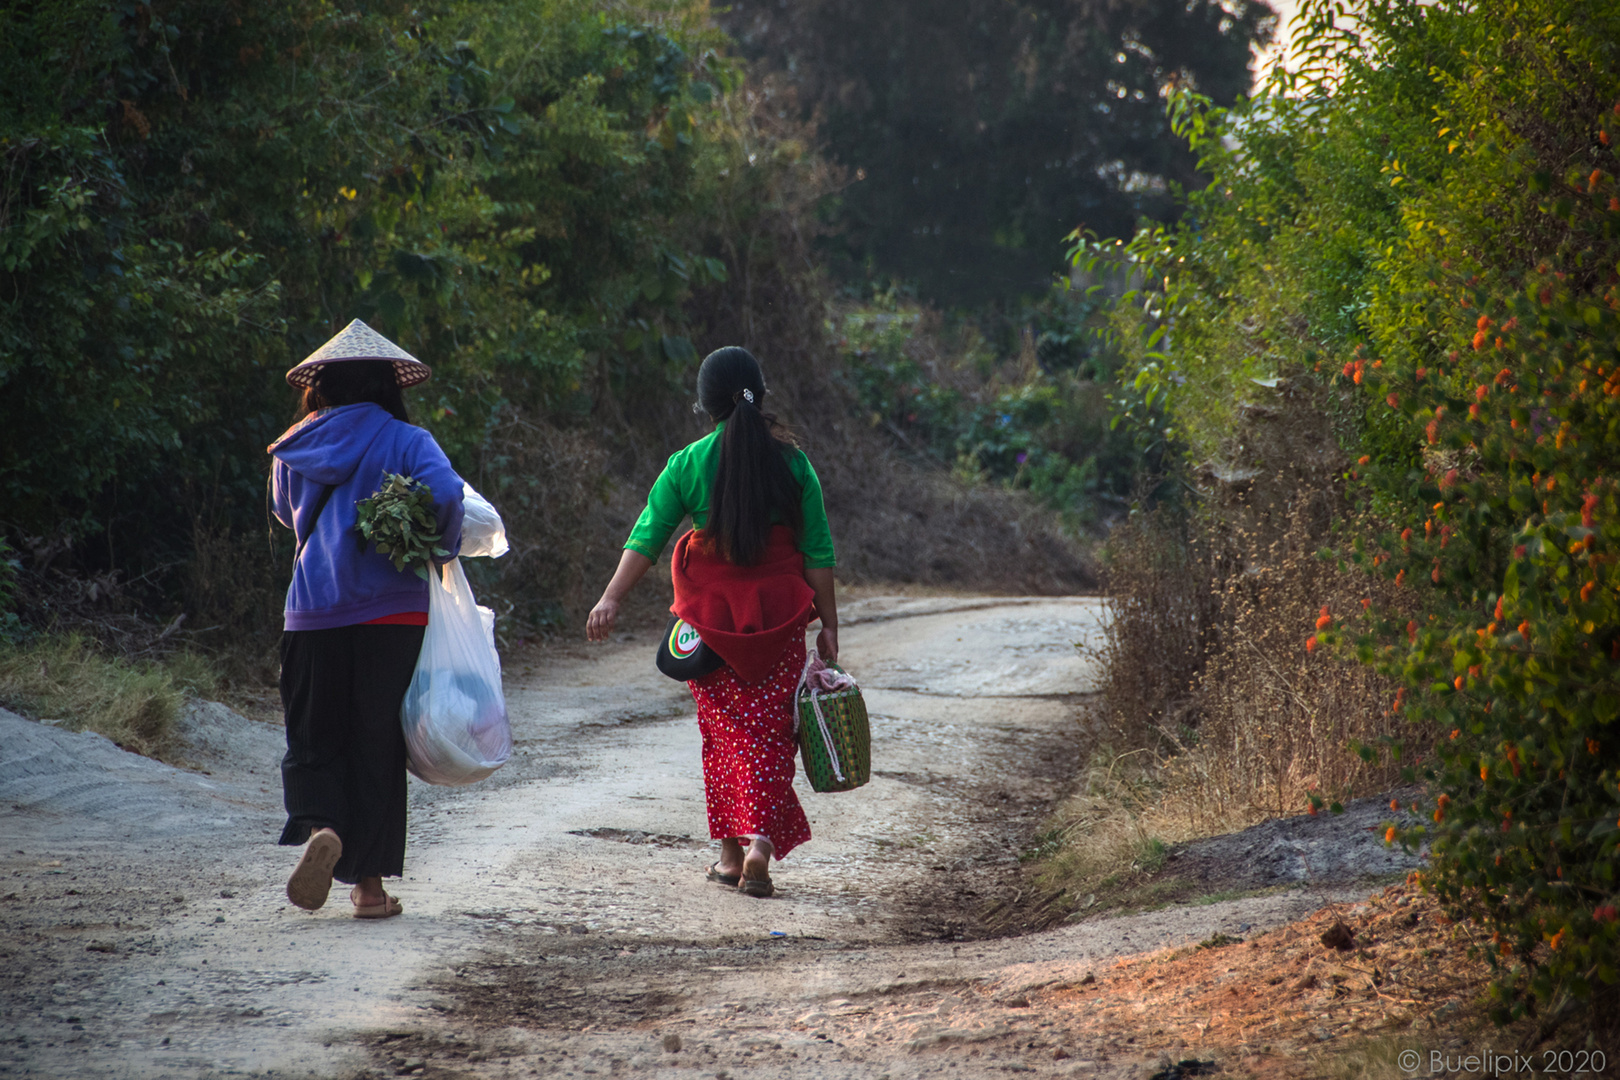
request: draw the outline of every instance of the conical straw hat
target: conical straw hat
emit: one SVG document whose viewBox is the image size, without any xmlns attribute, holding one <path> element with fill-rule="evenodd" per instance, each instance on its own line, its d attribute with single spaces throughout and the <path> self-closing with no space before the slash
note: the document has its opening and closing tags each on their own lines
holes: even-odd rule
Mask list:
<svg viewBox="0 0 1620 1080">
<path fill-rule="evenodd" d="M 350 324 L 286 374 L 287 383 L 303 389 L 310 386 L 318 369 L 326 364 L 354 360 L 387 360 L 393 362 L 396 379 L 400 387 L 409 387 L 425 381 L 431 376 L 431 368 L 361 321 L 355 318 Z"/>
</svg>

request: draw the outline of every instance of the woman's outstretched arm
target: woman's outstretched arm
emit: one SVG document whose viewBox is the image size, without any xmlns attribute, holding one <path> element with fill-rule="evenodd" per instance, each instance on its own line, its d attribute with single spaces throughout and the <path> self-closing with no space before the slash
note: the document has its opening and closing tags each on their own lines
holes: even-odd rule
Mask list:
<svg viewBox="0 0 1620 1080">
<path fill-rule="evenodd" d="M 815 607 L 822 625 L 817 640 L 817 649 L 823 661 L 830 663 L 836 662 L 838 651 L 837 629 L 838 623 L 835 594 L 834 571 L 831 567 L 813 568 L 807 567 L 804 571 L 805 579 L 815 592 Z"/>
<path fill-rule="evenodd" d="M 586 628 L 588 641 L 598 642 L 606 640 L 611 632 L 623 598 L 654 564 L 653 560 L 635 550 L 625 549 L 618 567 L 601 598 L 589 614 Z"/>
</svg>

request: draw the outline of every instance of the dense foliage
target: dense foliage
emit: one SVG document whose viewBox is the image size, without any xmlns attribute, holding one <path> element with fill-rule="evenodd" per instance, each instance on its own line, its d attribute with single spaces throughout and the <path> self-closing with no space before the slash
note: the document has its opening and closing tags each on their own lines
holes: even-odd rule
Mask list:
<svg viewBox="0 0 1620 1080">
<path fill-rule="evenodd" d="M 970 320 L 946 320 L 888 292 L 842 313 L 837 324 L 844 356 L 844 374 L 869 424 L 881 429 L 910 453 L 948 468 L 970 483 L 986 482 L 1028 492 L 1075 529 L 1100 524 L 1126 506 L 1136 476 L 1151 465 L 1131 442 L 1134 431 L 1113 431 L 1110 426 L 1108 392 L 1116 372 L 1106 349 L 1079 353 L 1065 339 L 1078 336 L 1089 305 L 1082 295 L 1059 288 L 1039 307 L 1025 310 L 1033 324 L 1048 316 L 1055 329 L 1025 338 L 1021 353 L 1004 358 Z"/>
<path fill-rule="evenodd" d="M 525 473 L 482 474 L 510 457 L 512 417 L 568 425 L 598 414 L 617 425 L 689 373 L 696 355 L 683 302 L 729 277 L 716 229 L 747 215 L 750 195 L 735 172 L 792 169 L 798 151 L 788 143 L 744 146 L 737 117 L 750 109 L 701 5 L 680 0 L 607 8 L 582 0 L 516 0 L 496 6 L 459 3 L 337 5 L 301 0 L 256 4 L 172 0 L 124 5 L 54 0 L 0 8 L 0 495 L 7 532 L 39 560 L 66 550 L 88 570 L 115 568 L 151 582 L 190 558 L 196 528 L 263 533 L 265 447 L 285 425 L 294 404 L 281 372 L 357 315 L 435 365 L 435 380 L 412 401 L 416 419 L 432 427 L 460 470 L 508 505 L 542 497 Z"/>
<path fill-rule="evenodd" d="M 1620 210 L 1615 153 L 1620 136 L 1620 8 L 1562 0 L 1419 5 L 1372 0 L 1346 20 L 1326 1 L 1304 4 L 1305 67 L 1228 112 L 1189 96 L 1175 104 L 1176 122 L 1215 177 L 1177 228 L 1145 231 L 1127 246 L 1087 245 L 1079 258 L 1132 265 L 1143 289 L 1118 310 L 1116 326 L 1133 354 L 1126 404 L 1164 403 L 1195 459 L 1229 467 L 1264 465 L 1243 436 L 1245 410 L 1299 400 L 1337 430 L 1349 456 L 1339 556 L 1384 579 L 1357 611 L 1324 607 L 1300 634 L 1301 648 L 1353 654 L 1402 686 L 1388 707 L 1424 725 L 1425 738 L 1358 747 L 1364 757 L 1392 754 L 1433 791 L 1425 825 L 1390 828 L 1390 842 L 1430 845 L 1435 864 L 1424 880 L 1491 935 L 1484 952 L 1497 968 L 1498 1020 L 1534 1012 L 1554 1024 L 1579 1004 L 1610 1010 L 1620 969 L 1617 850 L 1620 839 L 1620 566 L 1612 549 L 1617 520 L 1616 447 L 1620 447 Z"/>
<path fill-rule="evenodd" d="M 1130 3 L 960 0 L 813 0 L 785 5 L 767 0 L 736 0 L 718 17 L 745 50 L 797 92 L 800 109 L 817 116 L 828 153 L 850 173 L 837 216 L 841 231 L 827 249 L 845 278 L 894 277 L 916 284 L 925 300 L 952 307 L 1042 295 L 1062 262 L 1062 236 L 1082 224 L 1106 236 L 1128 236 L 1142 214 L 1163 218 L 1174 210 L 1173 189 L 1194 180 L 1193 158 L 1168 132 L 1161 98 L 1172 86 L 1192 87 L 1225 105 L 1249 89 L 1251 44 L 1266 40 L 1276 19 L 1259 0 L 1134 0 Z"/>
</svg>

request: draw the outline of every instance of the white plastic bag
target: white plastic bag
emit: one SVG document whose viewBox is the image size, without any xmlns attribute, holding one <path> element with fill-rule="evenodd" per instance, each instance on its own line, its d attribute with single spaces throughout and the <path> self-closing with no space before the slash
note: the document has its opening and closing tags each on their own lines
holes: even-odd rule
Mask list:
<svg viewBox="0 0 1620 1080">
<path fill-rule="evenodd" d="M 510 550 L 503 523 L 499 514 L 489 502 L 469 484 L 464 483 L 464 516 L 462 530 L 462 546 L 459 554 L 463 557 L 501 557 Z"/>
<path fill-rule="evenodd" d="M 414 674 L 400 709 L 410 772 L 430 784 L 461 785 L 484 779 L 507 761 L 514 747 L 502 689 L 499 658 L 459 561 L 454 558 L 429 579 L 429 620 Z"/>
</svg>

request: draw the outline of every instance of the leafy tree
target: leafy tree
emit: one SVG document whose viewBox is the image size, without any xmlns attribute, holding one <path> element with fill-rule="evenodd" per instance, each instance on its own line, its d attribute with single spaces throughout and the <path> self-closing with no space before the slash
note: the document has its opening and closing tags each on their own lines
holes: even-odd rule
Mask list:
<svg viewBox="0 0 1620 1080">
<path fill-rule="evenodd" d="M 838 215 L 841 237 L 829 250 L 845 277 L 894 276 L 917 283 L 924 298 L 950 306 L 1042 294 L 1063 263 L 1060 237 L 1081 225 L 1107 237 L 1129 235 L 1142 214 L 1165 220 L 1175 214 L 1174 189 L 1196 180 L 1193 158 L 1166 125 L 1162 97 L 1174 87 L 1192 88 L 1224 104 L 1249 91 L 1251 46 L 1267 41 L 1275 18 L 1263 2 L 1136 0 L 1123 4 L 1089 0 L 899 0 L 877 4 L 846 0 L 819 0 L 783 5 L 766 0 L 737 0 L 719 19 L 745 49 L 794 91 L 799 109 L 817 116 L 829 153 L 851 173 Z"/>
<path fill-rule="evenodd" d="M 1200 458 L 1230 460 L 1250 452 L 1229 437 L 1246 405 L 1272 400 L 1279 382 L 1304 390 L 1291 400 L 1325 402 L 1355 465 L 1342 477 L 1355 530 L 1336 555 L 1385 580 L 1357 612 L 1324 610 L 1301 634 L 1303 648 L 1337 647 L 1399 682 L 1389 707 L 1428 727 L 1424 739 L 1356 747 L 1366 759 L 1391 754 L 1432 789 L 1425 825 L 1389 827 L 1389 841 L 1430 845 L 1435 863 L 1422 877 L 1459 914 L 1486 928 L 1480 951 L 1497 972 L 1493 1013 L 1501 1022 L 1535 1013 L 1549 1028 L 1582 1013 L 1612 1026 L 1620 968 L 1620 742 L 1614 730 L 1620 715 L 1620 587 L 1614 545 L 1620 382 L 1620 203 L 1615 155 L 1620 138 L 1620 9 L 1570 0 L 1518 0 L 1485 8 L 1458 0 L 1425 5 L 1367 0 L 1346 20 L 1342 4 L 1311 0 L 1304 5 L 1306 68 L 1229 111 L 1189 96 L 1175 102 L 1175 120 L 1215 177 L 1177 228 L 1144 230 L 1128 245 L 1084 245 L 1080 259 L 1132 263 L 1140 288 L 1115 310 L 1120 337 L 1131 343 L 1130 392 L 1164 404 Z"/>
<path fill-rule="evenodd" d="M 50 0 L 0 8 L 0 503 L 12 535 L 70 534 L 81 561 L 139 572 L 188 558 L 192 517 L 206 513 L 245 533 L 263 524 L 264 447 L 287 422 L 291 399 L 281 373 L 351 318 L 360 316 L 434 364 L 437 377 L 415 407 L 466 472 L 489 453 L 496 422 L 511 411 L 564 423 L 587 416 L 605 400 L 651 394 L 686 372 L 695 358 L 683 306 L 693 287 L 725 280 L 725 263 L 700 250 L 727 141 L 737 137 L 724 118 L 741 79 L 699 6 L 679 0 L 605 12 L 586 0 L 340 5 L 301 0 L 256 4 L 171 0 L 111 7 L 82 0 Z"/>
</svg>

